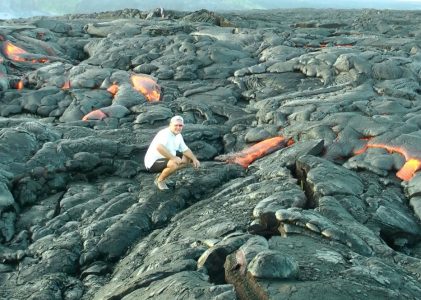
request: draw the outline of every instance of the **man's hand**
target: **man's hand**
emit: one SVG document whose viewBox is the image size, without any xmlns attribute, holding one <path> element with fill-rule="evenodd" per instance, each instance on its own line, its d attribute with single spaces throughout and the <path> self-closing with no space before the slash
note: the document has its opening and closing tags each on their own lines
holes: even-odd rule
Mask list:
<svg viewBox="0 0 421 300">
<path fill-rule="evenodd" d="M 192 162 L 193 167 L 195 168 L 199 168 L 200 167 L 200 163 L 199 160 L 195 159 L 193 159 Z"/>
</svg>

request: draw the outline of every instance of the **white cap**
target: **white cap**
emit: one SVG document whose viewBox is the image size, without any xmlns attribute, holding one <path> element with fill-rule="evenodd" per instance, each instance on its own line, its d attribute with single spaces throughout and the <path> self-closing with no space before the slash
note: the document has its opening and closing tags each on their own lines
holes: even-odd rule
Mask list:
<svg viewBox="0 0 421 300">
<path fill-rule="evenodd" d="M 172 116 L 170 123 L 179 123 L 184 124 L 184 121 L 182 117 L 178 115 L 177 115 L 173 117 Z"/>
</svg>

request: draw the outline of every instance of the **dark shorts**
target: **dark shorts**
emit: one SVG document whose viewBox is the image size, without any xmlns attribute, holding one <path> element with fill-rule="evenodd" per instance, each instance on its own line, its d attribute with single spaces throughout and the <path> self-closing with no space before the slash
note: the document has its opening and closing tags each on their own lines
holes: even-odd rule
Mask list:
<svg viewBox="0 0 421 300">
<path fill-rule="evenodd" d="M 159 159 L 154 162 L 154 164 L 148 170 L 149 172 L 154 173 L 158 173 L 162 171 L 162 170 L 166 168 L 169 160 L 167 159 Z M 183 154 L 182 153 L 177 151 L 176 155 L 181 158 L 182 158 Z"/>
<path fill-rule="evenodd" d="M 152 173 L 158 173 L 160 172 L 167 167 L 168 159 L 159 159 L 154 162 L 154 163 L 148 171 Z"/>
</svg>

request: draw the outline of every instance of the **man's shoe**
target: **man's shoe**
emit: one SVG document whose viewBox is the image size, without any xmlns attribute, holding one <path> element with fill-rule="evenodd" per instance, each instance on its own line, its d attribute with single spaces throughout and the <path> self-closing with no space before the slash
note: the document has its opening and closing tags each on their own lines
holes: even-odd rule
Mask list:
<svg viewBox="0 0 421 300">
<path fill-rule="evenodd" d="M 165 180 L 166 185 L 169 187 L 176 185 L 174 184 L 176 183 L 172 180 L 171 179 L 170 177 L 167 177 Z M 161 173 L 158 173 L 157 175 L 156 173 L 155 180 L 158 180 L 159 176 L 160 178 Z"/>
<path fill-rule="evenodd" d="M 167 190 L 169 189 L 165 182 L 166 181 L 158 181 L 158 179 L 155 179 L 154 184 L 159 188 L 157 189 L 163 190 Z"/>
</svg>

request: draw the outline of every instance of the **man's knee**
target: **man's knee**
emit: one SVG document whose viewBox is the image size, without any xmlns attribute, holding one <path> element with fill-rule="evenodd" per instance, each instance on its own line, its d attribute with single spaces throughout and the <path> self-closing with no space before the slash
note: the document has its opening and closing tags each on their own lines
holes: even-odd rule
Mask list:
<svg viewBox="0 0 421 300">
<path fill-rule="evenodd" d="M 179 168 L 179 163 L 175 162 L 171 160 L 170 160 L 167 165 L 167 167 L 174 170 L 178 168 Z"/>
<path fill-rule="evenodd" d="M 183 154 L 182 161 L 181 163 L 183 164 L 186 165 L 192 162 L 191 161 L 188 157 L 187 157 L 184 155 Z"/>
</svg>

